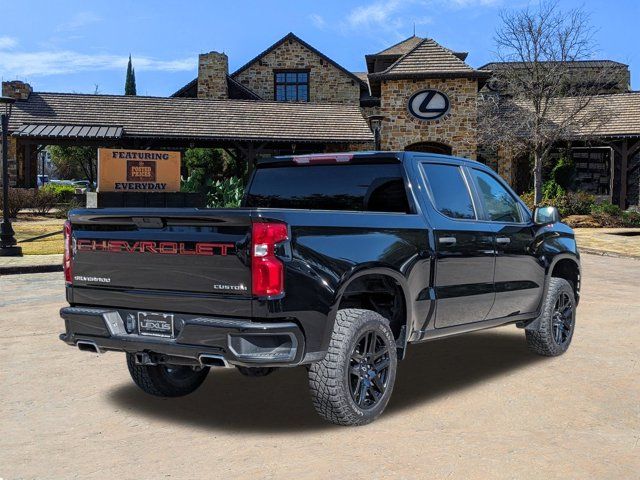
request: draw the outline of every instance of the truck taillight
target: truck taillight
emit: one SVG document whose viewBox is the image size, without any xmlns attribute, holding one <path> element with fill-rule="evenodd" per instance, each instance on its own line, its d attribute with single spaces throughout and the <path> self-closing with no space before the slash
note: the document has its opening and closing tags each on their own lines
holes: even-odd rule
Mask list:
<svg viewBox="0 0 640 480">
<path fill-rule="evenodd" d="M 264 222 L 252 223 L 252 294 L 258 296 L 270 296 L 281 295 L 284 291 L 284 266 L 281 260 L 275 254 L 275 249 L 277 244 L 284 241 L 288 238 L 287 226 L 282 223 Z"/>
<path fill-rule="evenodd" d="M 72 253 L 72 227 L 70 221 L 67 220 L 64 224 L 63 232 L 64 234 L 64 245 L 63 266 L 65 281 L 68 285 L 72 283 L 72 269 L 71 265 Z"/>
</svg>

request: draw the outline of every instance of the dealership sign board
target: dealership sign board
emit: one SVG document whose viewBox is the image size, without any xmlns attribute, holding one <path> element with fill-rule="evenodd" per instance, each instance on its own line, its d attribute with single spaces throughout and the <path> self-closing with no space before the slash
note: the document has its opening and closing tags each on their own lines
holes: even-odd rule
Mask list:
<svg viewBox="0 0 640 480">
<path fill-rule="evenodd" d="M 431 89 L 426 89 L 414 93 L 409 100 L 408 105 L 409 112 L 415 117 L 421 120 L 436 120 L 448 113 L 450 106 L 449 98 L 443 93 L 439 91 Z"/>
<path fill-rule="evenodd" d="M 98 192 L 178 192 L 180 188 L 180 152 L 143 150 L 109 149 L 100 148 L 98 152 Z"/>
</svg>

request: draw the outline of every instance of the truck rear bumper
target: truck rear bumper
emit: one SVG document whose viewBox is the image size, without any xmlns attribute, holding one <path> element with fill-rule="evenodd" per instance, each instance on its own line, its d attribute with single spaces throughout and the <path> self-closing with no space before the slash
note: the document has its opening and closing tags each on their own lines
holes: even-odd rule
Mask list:
<svg viewBox="0 0 640 480">
<path fill-rule="evenodd" d="M 239 365 L 244 366 L 291 366 L 301 364 L 305 348 L 304 337 L 299 327 L 293 322 L 263 323 L 234 319 L 174 314 L 175 334 L 173 338 L 138 334 L 135 323 L 135 312 L 122 309 L 107 309 L 76 307 L 61 308 L 60 315 L 65 321 L 66 332 L 60 335 L 60 339 L 69 345 L 96 352 L 119 351 L 134 353 L 141 363 L 152 364 L 177 364 L 211 366 Z"/>
</svg>

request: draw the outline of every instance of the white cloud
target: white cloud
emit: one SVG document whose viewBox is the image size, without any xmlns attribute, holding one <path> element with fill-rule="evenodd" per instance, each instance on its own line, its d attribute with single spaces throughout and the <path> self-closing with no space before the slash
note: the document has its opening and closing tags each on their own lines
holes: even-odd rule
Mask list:
<svg viewBox="0 0 640 480">
<path fill-rule="evenodd" d="M 312 22 L 317 28 L 322 29 L 326 26 L 326 23 L 324 17 L 316 13 L 312 13 L 314 14 L 309 15 L 309 17 Z"/>
<path fill-rule="evenodd" d="M 5 36 L 1 36 L 0 39 L 0 49 L 10 49 L 16 46 L 18 42 L 16 38 Z"/>
<path fill-rule="evenodd" d="M 58 51 L 43 51 L 33 52 L 4 52 L 0 57 L 0 70 L 6 78 L 68 74 L 86 71 L 111 70 L 123 70 L 127 67 L 128 56 L 123 56 L 107 54 L 85 54 L 68 50 Z M 163 71 L 168 72 L 187 71 L 195 69 L 197 65 L 196 56 L 187 58 L 168 60 L 164 60 L 147 57 L 134 57 L 133 61 L 136 71 Z"/>
<path fill-rule="evenodd" d="M 67 21 L 58 25 L 55 29 L 56 31 L 61 32 L 81 29 L 82 28 L 94 23 L 98 22 L 102 19 L 94 13 L 84 11 L 86 12 L 79 12 L 74 15 Z"/>
<path fill-rule="evenodd" d="M 401 7 L 402 3 L 398 0 L 385 0 L 357 7 L 349 13 L 346 20 L 348 25 L 353 28 L 376 25 L 381 25 L 386 24 L 392 20 L 392 15 Z"/>
</svg>

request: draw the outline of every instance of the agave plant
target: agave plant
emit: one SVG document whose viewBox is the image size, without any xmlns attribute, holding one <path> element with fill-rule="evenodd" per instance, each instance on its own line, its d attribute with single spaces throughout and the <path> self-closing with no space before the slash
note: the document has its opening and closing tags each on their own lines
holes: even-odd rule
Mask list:
<svg viewBox="0 0 640 480">
<path fill-rule="evenodd" d="M 217 180 L 211 184 L 207 195 L 208 203 L 208 207 L 213 208 L 230 208 L 239 207 L 244 193 L 244 184 L 241 178 L 237 177 L 229 177 L 222 180 Z"/>
</svg>

